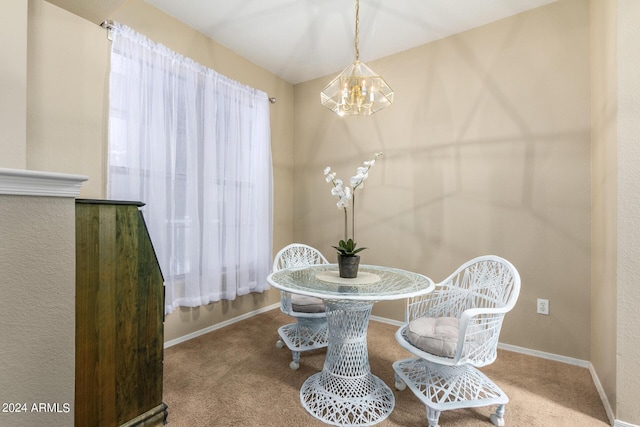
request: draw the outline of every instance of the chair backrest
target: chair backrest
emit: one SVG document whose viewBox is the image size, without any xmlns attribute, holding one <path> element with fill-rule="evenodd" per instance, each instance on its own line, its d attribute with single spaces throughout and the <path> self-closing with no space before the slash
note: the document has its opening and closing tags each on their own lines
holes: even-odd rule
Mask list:
<svg viewBox="0 0 640 427">
<path fill-rule="evenodd" d="M 323 256 L 321 252 L 314 248 L 304 244 L 294 243 L 288 245 L 280 250 L 276 255 L 274 259 L 273 268 L 274 272 L 287 268 L 329 263 L 327 259 Z M 305 317 L 312 318 L 323 317 L 325 313 L 305 313 L 294 310 L 294 305 L 292 305 L 292 293 L 281 291 L 281 311 L 295 317 Z"/>
<path fill-rule="evenodd" d="M 492 363 L 497 356 L 497 346 L 504 315 L 514 307 L 520 292 L 520 277 L 518 272 L 510 262 L 497 256 L 487 255 L 470 260 L 459 267 L 454 273 L 438 284 L 433 292 L 420 297 L 410 298 L 407 305 L 406 320 L 411 321 L 420 317 L 454 317 L 460 320 L 460 333 L 455 356 L 441 363 L 450 365 L 468 363 L 478 367 Z"/>
<path fill-rule="evenodd" d="M 432 294 L 428 296 L 428 301 L 409 301 L 407 316 L 411 319 L 422 316 L 437 317 L 447 316 L 459 318 L 464 311 L 475 308 L 484 309 L 496 309 L 504 314 L 509 311 L 515 306 L 520 290 L 520 277 L 518 272 L 510 262 L 500 257 L 492 255 L 486 255 L 469 260 L 458 268 L 455 272 L 438 284 Z"/>
<path fill-rule="evenodd" d="M 319 264 L 329 264 L 328 260 L 323 256 L 321 252 L 314 248 L 304 244 L 294 243 L 288 245 L 280 250 L 276 255 L 274 259 L 273 268 L 274 272 L 287 268 Z"/>
</svg>

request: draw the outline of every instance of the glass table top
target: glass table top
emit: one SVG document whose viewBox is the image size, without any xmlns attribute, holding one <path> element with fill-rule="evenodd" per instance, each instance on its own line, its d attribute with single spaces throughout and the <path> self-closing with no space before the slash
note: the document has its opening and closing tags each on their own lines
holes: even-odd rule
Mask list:
<svg viewBox="0 0 640 427">
<path fill-rule="evenodd" d="M 269 275 L 267 279 L 272 286 L 280 290 L 317 297 L 322 299 L 375 301 L 399 299 L 411 297 L 431 292 L 435 287 L 433 281 L 424 275 L 396 268 L 367 265 L 360 265 L 357 278 L 353 279 L 339 278 L 337 264 L 324 264 L 280 270 Z"/>
</svg>

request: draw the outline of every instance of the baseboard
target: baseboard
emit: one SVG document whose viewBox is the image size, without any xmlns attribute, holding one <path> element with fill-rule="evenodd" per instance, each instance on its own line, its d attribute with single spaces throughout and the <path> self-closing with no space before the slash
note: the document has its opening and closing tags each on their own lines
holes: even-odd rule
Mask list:
<svg viewBox="0 0 640 427">
<path fill-rule="evenodd" d="M 589 361 L 564 356 L 526 348 L 507 344 L 499 343 L 497 348 L 501 349 L 519 353 L 534 356 L 545 359 L 564 363 L 585 368 L 589 368 L 591 365 Z"/>
<path fill-rule="evenodd" d="M 165 349 L 213 331 L 247 319 L 259 314 L 279 308 L 281 304 L 280 302 L 255 310 L 240 316 L 235 317 L 226 321 L 216 324 L 166 342 L 164 344 Z M 371 316 L 371 319 L 379 321 L 383 323 L 387 323 L 399 326 L 403 324 L 401 322 L 381 317 Z"/>
<path fill-rule="evenodd" d="M 121 425 L 118 427 L 153 427 L 164 426 L 167 422 L 168 410 L 168 406 L 164 403 L 162 403 L 156 407 Z"/>
<path fill-rule="evenodd" d="M 619 427 L 631 427 L 630 424 L 623 423 L 615 420 L 615 417 L 612 408 L 602 385 L 594 368 L 592 364 L 590 364 L 589 369 L 592 379 L 593 380 L 601 400 L 605 408 L 606 413 L 609 420 L 612 426 Z"/>
<path fill-rule="evenodd" d="M 230 325 L 252 317 L 254 316 L 280 307 L 280 302 L 264 307 L 233 318 L 228 320 L 208 327 L 180 337 L 166 342 L 163 344 L 165 349 L 213 331 Z"/>
<path fill-rule="evenodd" d="M 592 364 L 588 361 L 558 355 L 511 345 L 499 343 L 498 348 L 502 349 L 512 351 L 542 358 L 561 362 L 581 367 L 585 367 L 588 368 L 597 391 L 605 409 L 608 418 L 612 427 L 640 427 L 640 426 L 615 419 L 614 413 L 610 403 L 594 368 Z"/>
<path fill-rule="evenodd" d="M 400 327 L 404 324 L 404 322 L 391 319 L 372 315 L 371 317 L 370 315 L 370 320 L 378 321 L 379 322 L 388 324 Z"/>
</svg>

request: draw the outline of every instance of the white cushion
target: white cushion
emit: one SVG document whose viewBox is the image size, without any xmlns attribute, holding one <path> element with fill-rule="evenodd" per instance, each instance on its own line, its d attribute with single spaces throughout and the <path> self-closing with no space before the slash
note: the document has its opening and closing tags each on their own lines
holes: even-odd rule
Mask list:
<svg viewBox="0 0 640 427">
<path fill-rule="evenodd" d="M 314 297 L 296 294 L 291 294 L 291 303 L 293 311 L 305 313 L 320 313 L 325 311 L 325 306 L 322 300 Z"/>
<path fill-rule="evenodd" d="M 459 323 L 458 319 L 453 317 L 446 317 L 436 318 L 422 317 L 413 320 L 409 323 L 406 334 L 407 338 L 411 344 L 424 351 L 438 356 L 454 358 L 457 346 Z"/>
</svg>

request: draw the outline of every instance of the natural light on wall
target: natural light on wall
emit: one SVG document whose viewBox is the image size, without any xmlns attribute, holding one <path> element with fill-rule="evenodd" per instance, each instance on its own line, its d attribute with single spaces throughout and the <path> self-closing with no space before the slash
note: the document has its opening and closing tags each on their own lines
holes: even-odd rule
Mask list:
<svg viewBox="0 0 640 427">
<path fill-rule="evenodd" d="M 369 115 L 390 105 L 393 101 L 393 91 L 384 80 L 367 66 L 359 61 L 359 0 L 356 0 L 355 43 L 355 61 L 325 87 L 321 93 L 321 101 L 323 105 L 341 116 L 348 115 Z"/>
</svg>

